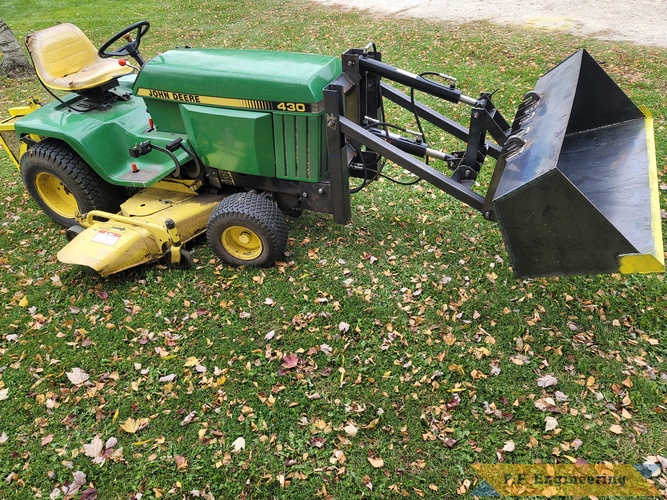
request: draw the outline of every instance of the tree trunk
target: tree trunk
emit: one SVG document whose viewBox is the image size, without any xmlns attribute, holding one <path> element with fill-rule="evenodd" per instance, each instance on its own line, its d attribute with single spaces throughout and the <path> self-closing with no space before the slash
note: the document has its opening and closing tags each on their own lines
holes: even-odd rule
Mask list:
<svg viewBox="0 0 667 500">
<path fill-rule="evenodd" d="M 0 73 L 12 78 L 20 78 L 30 76 L 34 74 L 33 70 L 13 33 L 6 23 L 0 17 L 0 51 L 3 55 L 2 62 L 0 66 Z"/>
</svg>

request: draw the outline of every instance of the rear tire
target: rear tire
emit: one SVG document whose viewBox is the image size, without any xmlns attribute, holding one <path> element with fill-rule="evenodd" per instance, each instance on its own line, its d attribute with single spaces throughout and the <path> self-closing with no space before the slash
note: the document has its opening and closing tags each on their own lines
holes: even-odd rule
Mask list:
<svg viewBox="0 0 667 500">
<path fill-rule="evenodd" d="M 220 202 L 213 211 L 209 219 L 206 230 L 208 243 L 217 255 L 225 262 L 233 266 L 252 266 L 269 267 L 282 257 L 287 243 L 288 229 L 284 214 L 274 202 L 254 192 L 243 192 L 231 195 Z"/>
<path fill-rule="evenodd" d="M 125 188 L 112 185 L 105 181 L 66 143 L 53 139 L 45 139 L 34 146 L 21 158 L 20 169 L 24 184 L 29 193 L 45 214 L 64 227 L 70 227 L 77 224 L 76 213 L 84 214 L 92 210 L 101 210 L 114 213 L 118 212 L 120 204 L 125 200 Z"/>
</svg>

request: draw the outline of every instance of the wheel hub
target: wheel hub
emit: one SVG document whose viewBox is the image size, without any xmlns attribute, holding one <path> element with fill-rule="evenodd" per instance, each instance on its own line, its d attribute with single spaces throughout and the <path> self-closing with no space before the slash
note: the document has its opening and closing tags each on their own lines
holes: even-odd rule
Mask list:
<svg viewBox="0 0 667 500">
<path fill-rule="evenodd" d="M 35 176 L 35 187 L 42 201 L 54 212 L 60 216 L 68 218 L 74 218 L 78 210 L 78 204 L 74 196 L 63 182 L 57 177 L 49 173 L 41 172 Z"/>
<path fill-rule="evenodd" d="M 236 259 L 250 261 L 257 259 L 262 254 L 263 246 L 262 242 L 257 233 L 245 227 L 239 226 L 230 226 L 224 230 L 221 236 L 221 242 L 225 250 Z"/>
</svg>

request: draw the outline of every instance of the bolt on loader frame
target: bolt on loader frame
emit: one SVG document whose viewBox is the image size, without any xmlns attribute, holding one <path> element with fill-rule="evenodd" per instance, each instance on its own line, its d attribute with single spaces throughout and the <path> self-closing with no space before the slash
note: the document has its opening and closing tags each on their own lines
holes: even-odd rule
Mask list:
<svg viewBox="0 0 667 500">
<path fill-rule="evenodd" d="M 517 277 L 572 274 L 664 272 L 664 254 L 660 222 L 652 118 L 647 109 L 635 106 L 585 50 L 578 51 L 540 79 L 535 89 L 525 95 L 511 125 L 493 105 L 491 94 L 482 93 L 478 99 L 465 96 L 453 84 L 445 85 L 383 63 L 379 52 L 369 46 L 364 49 L 351 49 L 342 55 L 344 75 L 325 89 L 326 125 L 333 198 L 345 201 L 334 207 L 334 220 L 346 224 L 350 219 L 348 175 L 370 178 L 376 176 L 374 154 L 388 159 L 478 211 L 487 219 L 498 222 Z M 429 150 L 425 144 L 392 134 L 383 123 L 383 97 L 466 143 L 465 151 L 448 155 Z M 382 80 L 390 80 L 453 103 L 462 103 L 472 107 L 468 129 L 415 100 Z M 472 186 L 487 155 L 497 161 L 485 196 L 472 190 Z M 446 161 L 454 172 L 449 176 L 414 157 L 432 156 Z M 362 170 L 362 174 L 349 168 L 349 157 Z M 360 153 L 364 147 L 372 153 Z"/>
</svg>

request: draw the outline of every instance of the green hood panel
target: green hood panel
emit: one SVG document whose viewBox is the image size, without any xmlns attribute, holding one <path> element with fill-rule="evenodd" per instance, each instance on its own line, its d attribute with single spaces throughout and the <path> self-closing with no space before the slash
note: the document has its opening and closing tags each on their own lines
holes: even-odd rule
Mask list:
<svg viewBox="0 0 667 500">
<path fill-rule="evenodd" d="M 340 58 L 322 55 L 248 50 L 201 49 L 175 49 L 155 57 L 146 64 L 138 75 L 134 89 L 135 93 L 144 97 L 166 98 L 164 94 L 147 95 L 146 90 L 169 92 L 169 100 L 174 94 L 278 102 L 305 103 L 317 103 L 323 99 L 323 88 L 342 73 Z"/>
</svg>

